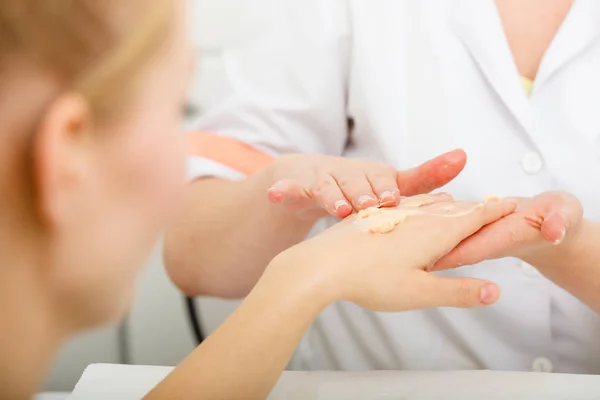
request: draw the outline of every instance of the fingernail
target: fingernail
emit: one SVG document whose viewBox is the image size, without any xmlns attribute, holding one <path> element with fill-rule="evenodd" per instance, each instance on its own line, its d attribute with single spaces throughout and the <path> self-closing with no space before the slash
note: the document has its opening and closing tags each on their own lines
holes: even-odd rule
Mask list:
<svg viewBox="0 0 600 400">
<path fill-rule="evenodd" d="M 483 286 L 480 293 L 480 300 L 482 304 L 489 304 L 493 303 L 496 297 L 496 289 L 495 285 L 488 284 L 484 286 Z"/>
<path fill-rule="evenodd" d="M 339 200 L 334 203 L 334 210 L 337 212 L 340 208 L 345 206 L 350 207 L 349 203 L 347 201 L 343 200 Z"/>
<path fill-rule="evenodd" d="M 560 235 L 558 239 L 552 244 L 557 245 L 558 245 L 562 243 L 563 242 L 566 235 L 566 229 L 567 228 L 563 227 L 560 232 Z"/>
<path fill-rule="evenodd" d="M 389 191 L 386 191 L 381 194 L 381 198 L 380 203 L 382 204 L 391 203 L 395 203 L 396 201 L 396 197 L 395 197 L 393 192 Z"/>
<path fill-rule="evenodd" d="M 268 189 L 267 194 L 269 200 L 273 202 L 277 202 L 281 201 L 284 196 L 284 193 L 276 188 L 272 187 L 273 188 Z"/>
<path fill-rule="evenodd" d="M 361 206 L 369 202 L 376 201 L 376 200 L 373 196 L 369 195 L 363 195 L 358 198 L 358 202 L 359 206 Z"/>
</svg>

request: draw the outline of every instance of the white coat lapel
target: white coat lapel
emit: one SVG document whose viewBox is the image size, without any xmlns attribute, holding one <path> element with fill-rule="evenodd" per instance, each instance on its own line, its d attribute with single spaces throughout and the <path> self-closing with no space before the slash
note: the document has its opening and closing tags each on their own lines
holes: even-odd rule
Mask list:
<svg viewBox="0 0 600 400">
<path fill-rule="evenodd" d="M 520 84 L 518 72 L 509 46 L 505 36 L 500 18 L 493 0 L 456 0 L 451 19 L 454 31 L 465 46 L 489 83 L 509 110 L 527 133 L 530 133 L 532 123 L 530 117 L 528 100 Z"/>
<path fill-rule="evenodd" d="M 600 1 L 596 0 L 575 0 L 570 11 L 543 58 L 535 81 L 534 90 L 545 82 L 562 67 L 579 54 L 585 51 L 596 40 L 600 39 Z"/>
<path fill-rule="evenodd" d="M 598 47 L 600 40 L 600 0 L 575 0 L 569 13 L 542 60 L 535 83 L 531 107 L 541 114 L 554 113 L 544 117 L 546 125 L 537 131 L 536 141 L 546 154 L 561 154 L 561 157 L 555 157 L 548 164 L 548 168 L 563 187 L 572 190 L 588 187 L 591 183 L 600 181 L 600 76 L 600 60 Z M 597 191 L 589 190 L 576 193 L 586 204 L 587 212 L 594 204 L 594 215 L 600 217 Z M 536 97 L 535 90 L 544 86 L 543 95 Z"/>
</svg>

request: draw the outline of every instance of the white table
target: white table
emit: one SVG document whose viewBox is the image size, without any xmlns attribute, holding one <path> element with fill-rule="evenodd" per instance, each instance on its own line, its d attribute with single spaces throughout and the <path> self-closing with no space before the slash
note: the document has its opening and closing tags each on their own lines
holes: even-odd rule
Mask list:
<svg viewBox="0 0 600 400">
<path fill-rule="evenodd" d="M 66 392 L 44 392 L 37 394 L 34 398 L 34 400 L 66 400 L 70 395 L 70 393 Z"/>
<path fill-rule="evenodd" d="M 391 371 L 387 372 L 285 372 L 268 400 L 459 400 L 492 400 L 507 399 L 548 400 L 600 400 L 600 376 L 513 372 L 473 371 L 429 372 Z M 118 365 L 96 364 L 88 367 L 68 400 L 140 399 L 171 371 L 171 367 L 128 366 Z"/>
</svg>

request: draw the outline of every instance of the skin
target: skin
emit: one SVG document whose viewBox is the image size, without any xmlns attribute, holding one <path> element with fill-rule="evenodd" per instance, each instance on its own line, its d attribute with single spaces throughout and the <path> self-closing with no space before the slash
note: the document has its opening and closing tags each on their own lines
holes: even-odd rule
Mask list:
<svg viewBox="0 0 600 400">
<path fill-rule="evenodd" d="M 532 198 L 520 198 L 517 212 L 488 226 L 464 242 L 437 263 L 436 268 L 445 269 L 461 265 L 474 264 L 484 260 L 506 257 L 517 257 L 534 266 L 545 276 L 574 295 L 596 312 L 600 312 L 600 270 L 597 263 L 600 258 L 600 223 L 583 218 L 583 210 L 580 202 L 572 195 L 562 192 L 547 192 Z"/>
<path fill-rule="evenodd" d="M 546 277 L 572 294 L 595 311 L 600 313 L 600 270 L 597 263 L 600 258 L 600 222 L 583 219 L 582 206 L 578 199 L 566 192 L 547 192 L 532 198 L 520 199 L 518 212 L 491 225 L 463 243 L 446 257 L 438 262 L 437 267 L 441 269 L 476 263 L 484 260 L 505 257 L 517 257 L 534 266 Z M 516 65 L 521 75 L 531 78 L 535 77 L 542 57 L 572 5 L 572 0 L 539 0 L 523 2 L 518 0 L 496 0 L 498 8 Z M 529 223 L 522 217 L 528 217 L 537 223 Z"/>
<path fill-rule="evenodd" d="M 0 323 L 11 328 L 4 331 L 0 345 L 0 396 L 15 400 L 31 398 L 43 379 L 44 372 L 61 343 L 73 334 L 122 317 L 131 302 L 135 278 L 177 203 L 184 184 L 184 147 L 176 138 L 193 53 L 184 33 L 183 0 L 178 4 L 175 28 L 164 47 L 147 67 L 137 71 L 143 85 L 130 104 L 121 104 L 119 118 L 104 122 L 94 115 L 92 106 L 80 94 L 64 91 L 49 75 L 23 60 L 23 65 L 12 69 L 9 82 L 0 93 L 1 109 L 0 128 L 0 162 L 0 188 L 10 194 L 0 207 Z M 398 311 L 441 306 L 476 307 L 495 303 L 500 289 L 491 282 L 467 278 L 439 278 L 425 271 L 426 267 L 486 225 L 514 211 L 515 202 L 487 204 L 460 218 L 460 223 L 429 215 L 416 217 L 388 235 L 375 237 L 355 228 L 352 217 L 310 241 L 288 249 L 272 261 L 255 289 L 230 319 L 147 396 L 151 399 L 197 398 L 206 399 L 262 399 L 269 393 L 307 327 L 325 306 L 344 299 L 373 310 Z M 442 240 L 433 240 L 441 231 L 448 232 Z"/>
<path fill-rule="evenodd" d="M 340 218 L 346 217 L 353 211 L 379 205 L 379 200 L 366 201 L 359 206 L 359 197 L 370 196 L 377 200 L 372 188 L 379 193 L 394 192 L 394 201 L 385 202 L 389 206 L 396 205 L 400 195 L 409 196 L 428 192 L 447 183 L 462 170 L 466 162 L 466 154 L 458 149 L 407 171 L 397 171 L 388 165 L 348 160 L 342 158 L 317 155 L 291 155 L 280 158 L 269 167 L 239 182 L 210 179 L 197 181 L 189 187 L 182 213 L 167 233 L 165 240 L 165 265 L 173 281 L 188 295 L 211 295 L 228 298 L 238 298 L 247 295 L 263 272 L 265 267 L 278 253 L 303 240 L 317 221 L 330 213 Z M 354 203 L 356 208 L 345 206 L 334 208 L 337 202 Z M 240 264 L 244 266 L 244 274 L 239 273 Z M 379 187 L 373 182 L 384 182 Z"/>
<path fill-rule="evenodd" d="M 1 146 L 0 184 L 4 193 L 11 193 L 0 209 L 0 308 L 0 323 L 12 328 L 4 332 L 1 343 L 0 393 L 10 399 L 31 399 L 59 343 L 74 333 L 120 317 L 129 305 L 135 276 L 177 201 L 183 182 L 183 145 L 175 139 L 191 53 L 182 32 L 176 29 L 166 49 L 143 74 L 142 90 L 124 118 L 107 124 L 95 120 L 90 105 L 77 93 L 64 92 L 50 77 L 26 64 L 14 69 L 5 90 L 23 100 L 15 103 L 2 94 Z M 276 381 L 305 329 L 321 310 L 333 301 L 347 300 L 371 310 L 398 311 L 442 306 L 473 307 L 494 303 L 500 294 L 495 284 L 470 278 L 444 278 L 426 273 L 426 269 L 462 241 L 463 245 L 496 229 L 503 233 L 515 207 L 514 202 L 489 203 L 466 215 L 453 219 L 424 215 L 411 218 L 388 235 L 374 236 L 355 228 L 352 217 L 315 238 L 288 249 L 273 259 L 255 289 L 229 320 L 147 397 L 152 398 L 263 399 Z M 544 216 L 539 228 L 547 239 L 555 241 L 557 231 L 566 250 L 590 244 L 584 236 L 593 235 L 596 228 L 574 215 L 566 203 L 557 209 L 543 202 L 521 203 Z M 527 259 L 544 253 L 533 251 L 522 256 Z M 184 26 L 182 12 L 175 26 Z"/>
<path fill-rule="evenodd" d="M 517 69 L 521 75 L 530 79 L 535 79 L 542 58 L 569 11 L 574 0 L 530 0 L 526 1 L 514 0 L 496 0 L 498 11 L 504 28 L 508 43 L 514 58 Z"/>
<path fill-rule="evenodd" d="M 600 235 L 600 224 L 582 219 L 581 203 L 567 193 L 545 193 L 531 199 L 515 199 L 519 205 L 519 210 L 488 225 L 468 238 L 441 260 L 429 259 L 439 269 L 513 254 L 537 266 L 548 277 L 574 294 L 591 307 L 598 311 L 600 273 L 597 267 L 600 251 L 597 245 Z M 229 374 L 232 370 L 240 390 L 240 398 L 265 398 L 268 392 L 261 390 L 260 385 L 270 386 L 275 383 L 278 372 L 272 373 L 284 367 L 300 337 L 298 333 L 309 327 L 306 321 L 315 317 L 327 301 L 313 309 L 309 305 L 309 298 L 319 304 L 320 296 L 309 290 L 304 292 L 306 297 L 301 308 L 289 304 L 287 295 L 295 292 L 285 285 L 301 281 L 302 268 L 278 268 L 279 263 L 291 255 L 296 255 L 295 262 L 305 259 L 316 251 L 324 251 L 318 237 L 285 252 L 271 263 L 264 276 L 240 308 L 209 340 L 211 344 L 224 347 L 229 345 L 225 338 L 235 339 L 235 322 L 261 332 L 256 342 L 245 344 L 256 345 L 250 352 L 259 353 L 276 343 L 280 353 L 271 352 L 254 364 L 259 366 L 255 375 L 239 375 L 241 362 L 249 360 L 247 352 L 233 354 L 227 361 Z M 349 299 L 366 308 L 390 311 L 394 310 L 409 298 L 405 297 L 394 305 L 393 299 L 401 292 L 402 279 L 400 269 L 389 270 L 398 280 L 379 274 L 386 269 L 385 260 L 395 259 L 396 253 L 387 254 L 382 264 L 371 264 L 368 273 L 359 274 L 360 279 L 356 282 L 353 268 L 364 265 L 363 261 L 391 247 L 382 246 L 383 242 L 370 249 L 362 247 L 383 239 L 389 239 L 408 229 L 418 219 L 409 219 L 399 227 L 386 235 L 371 235 L 368 241 L 362 236 L 356 247 L 344 239 L 327 248 L 323 265 L 335 265 L 341 255 L 351 255 L 336 280 L 336 286 L 321 293 L 337 293 L 339 286 L 351 288 L 346 295 L 332 298 Z M 173 374 L 164 384 L 163 388 L 170 386 L 181 390 L 181 397 L 190 397 L 199 392 L 181 389 L 185 382 L 198 382 L 197 388 L 204 387 L 205 380 L 182 368 L 179 374 Z M 522 75 L 534 77 L 540 60 L 535 52 L 515 50 L 511 43 L 518 68 Z M 537 16 L 545 9 L 552 8 L 546 3 L 497 1 L 504 20 L 517 19 L 514 11 L 524 11 L 517 6 L 537 4 Z M 264 328 L 272 327 L 273 322 L 265 310 L 274 303 L 278 303 L 283 320 L 279 320 L 279 335 L 264 335 Z M 255 295 L 282 270 L 285 279 L 273 279 L 283 286 L 280 294 L 274 288 L 272 298 Z M 221 387 L 213 387 L 214 391 L 203 392 L 215 399 L 227 398 L 225 384 Z M 418 293 L 441 293 L 436 287 L 418 286 Z M 348 226 L 340 225 L 328 232 L 332 235 L 340 234 Z M 552 2 L 553 10 L 560 15 L 564 9 L 555 7 L 559 3 L 563 6 L 569 2 Z M 532 49 L 547 48 L 538 37 Z M 209 352 L 210 347 L 199 347 L 198 352 L 205 351 L 212 359 L 217 357 Z M 375 290 L 364 298 L 359 292 L 366 288 Z M 505 24 L 509 41 L 513 32 L 510 24 Z M 550 27 L 542 37 L 553 36 L 555 29 Z M 421 226 L 412 233 L 425 234 L 426 230 Z M 244 310 L 256 318 L 247 320 L 243 316 Z M 292 193 L 309 193 L 309 186 L 300 191 L 296 189 Z M 411 277 L 419 276 L 425 270 L 418 268 Z M 406 237 L 393 245 L 405 243 L 412 238 Z M 428 260 L 420 259 L 418 265 L 427 265 Z M 385 276 L 377 285 L 371 286 L 378 278 Z M 189 358 L 183 365 L 193 365 Z M 455 223 L 454 227 L 461 227 L 463 223 Z M 460 290 L 464 295 L 472 290 Z M 325 268 L 319 272 L 330 273 Z M 426 275 L 431 282 L 432 275 Z"/>
<path fill-rule="evenodd" d="M 80 94 L 64 90 L 54 78 L 25 59 L 15 59 L 5 65 L 0 96 L 0 150 L 1 162 L 0 185 L 3 193 L 10 193 L 0 211 L 0 324 L 12 327 L 4 331 L 0 345 L 0 392 L 3 398 L 16 399 L 32 398 L 59 345 L 72 334 L 120 318 L 130 306 L 136 277 L 180 197 L 185 180 L 184 143 L 178 140 L 182 107 L 191 70 L 192 51 L 183 31 L 183 10 L 178 6 L 178 28 L 149 65 L 138 72 L 142 84 L 134 102 L 115 105 L 121 110 L 127 109 L 118 120 L 102 121 L 94 116 L 91 106 Z"/>
<path fill-rule="evenodd" d="M 446 184 L 462 171 L 467 156 L 459 150 L 433 160 L 412 171 L 396 171 L 392 166 L 321 155 L 285 155 L 268 168 L 257 173 L 240 182 L 231 182 L 214 179 L 203 179 L 195 182 L 189 187 L 182 213 L 166 234 L 164 259 L 167 269 L 175 284 L 188 296 L 207 295 L 228 298 L 244 297 L 256 282 L 271 259 L 278 253 L 303 240 L 318 220 L 328 214 L 340 218 L 372 206 L 395 206 L 399 195 L 408 196 L 429 192 Z M 496 4 L 519 74 L 534 79 L 542 57 L 554 37 L 572 4 L 572 0 L 531 1 L 497 0 Z M 228 228 L 235 225 L 235 231 Z"/>
<path fill-rule="evenodd" d="M 460 307 L 472 307 L 490 304 L 498 300 L 499 288 L 493 283 L 470 278 L 442 278 L 429 273 L 425 270 L 463 238 L 471 235 L 485 225 L 513 211 L 516 204 L 508 202 L 488 204 L 462 216 L 451 218 L 429 215 L 415 216 L 387 235 L 374 235 L 364 232 L 353 224 L 353 216 L 316 237 L 292 247 L 274 258 L 255 287 L 229 319 L 221 326 L 160 385 L 148 395 L 148 399 L 176 398 L 237 399 L 265 399 L 276 382 L 301 338 L 312 322 L 325 307 L 335 301 L 346 300 L 371 310 L 393 312 L 443 306 Z M 447 233 L 440 238 L 439 231 Z"/>
<path fill-rule="evenodd" d="M 421 215 L 434 215 L 444 217 L 458 217 L 475 210 L 478 205 L 477 203 L 454 204 L 450 200 L 453 198 L 447 194 L 440 194 L 438 195 L 421 195 L 401 199 L 400 204 L 396 207 L 373 207 L 360 211 L 356 216 L 355 226 L 364 231 L 374 234 L 386 234 L 394 230 L 408 218 Z"/>
</svg>

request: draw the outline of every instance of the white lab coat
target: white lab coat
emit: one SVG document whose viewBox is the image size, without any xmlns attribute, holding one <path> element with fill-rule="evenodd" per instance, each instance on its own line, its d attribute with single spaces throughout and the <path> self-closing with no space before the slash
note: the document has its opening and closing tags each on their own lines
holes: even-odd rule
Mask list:
<svg viewBox="0 0 600 400">
<path fill-rule="evenodd" d="M 548 190 L 565 190 L 577 196 L 584 203 L 587 218 L 600 218 L 600 0 L 577 0 L 543 59 L 530 98 L 524 93 L 493 0 L 262 0 L 270 5 L 253 14 L 257 28 L 247 41 L 233 45 L 223 54 L 229 80 L 228 99 L 208 113 L 196 128 L 236 138 L 273 155 L 289 152 L 321 153 L 388 162 L 402 170 L 454 148 L 464 148 L 470 157 L 465 171 L 445 189 L 462 199 L 480 199 L 489 194 L 501 196 L 532 196 Z M 473 276 L 497 282 L 503 289 L 501 300 L 492 307 L 474 310 L 444 309 L 385 314 L 366 311 L 344 302 L 328 308 L 310 330 L 296 355 L 294 367 L 305 369 L 489 369 L 600 373 L 600 317 L 518 259 L 503 259 L 444 273 L 448 275 Z M 237 178 L 229 169 L 196 157 L 191 162 L 192 174 Z M 348 134 L 347 118 L 354 120 L 354 129 Z"/>
</svg>

